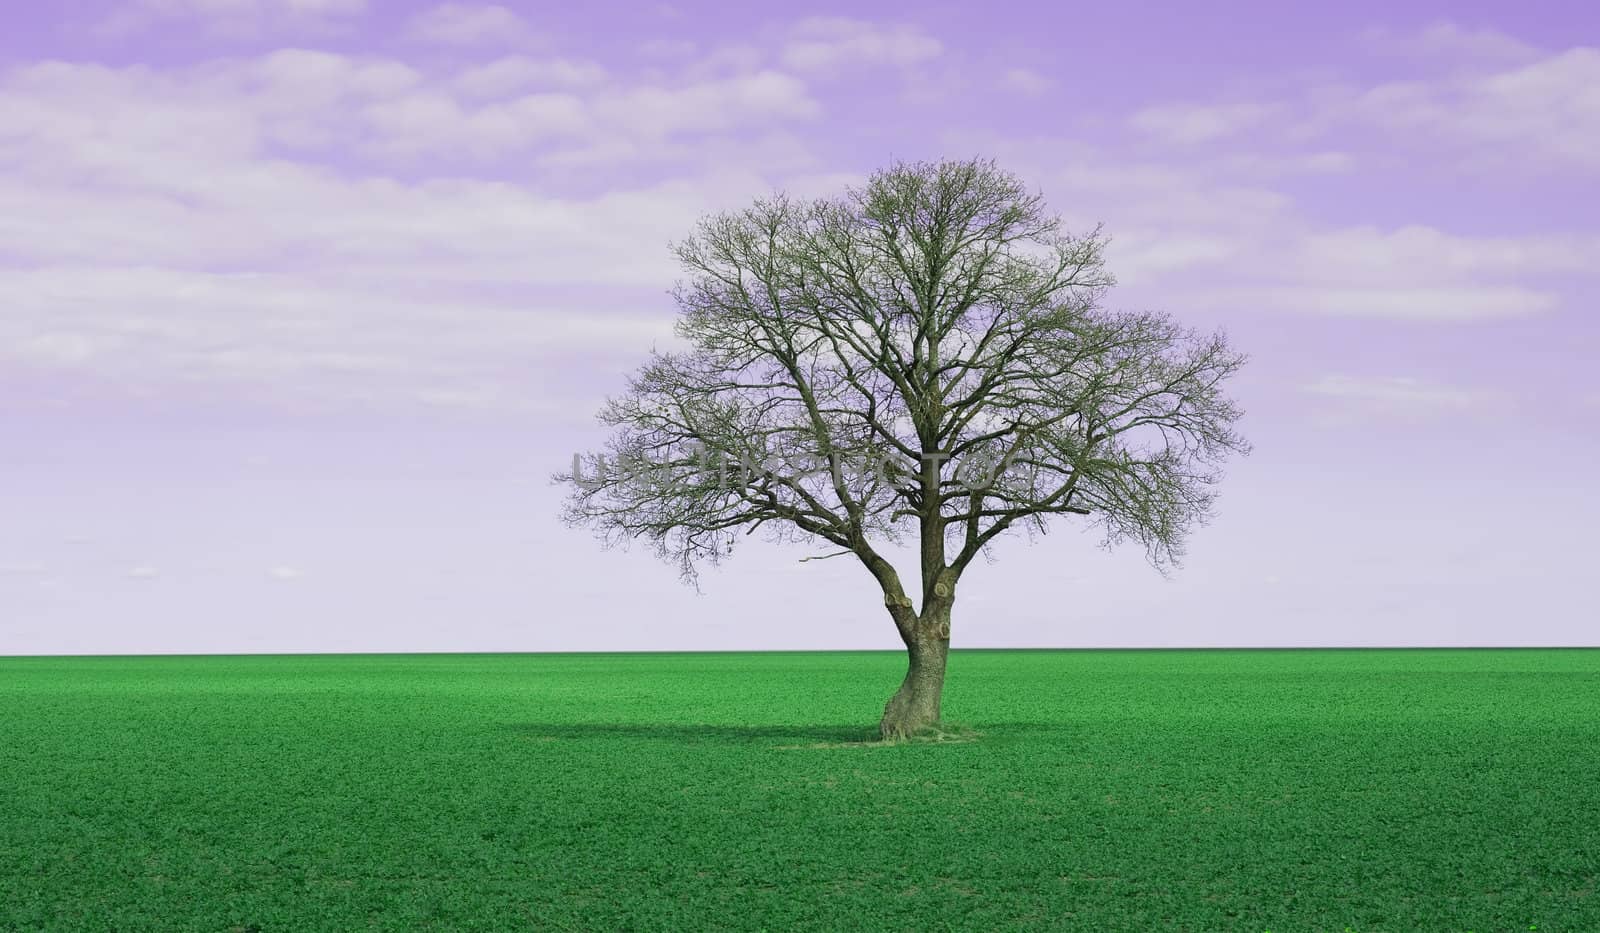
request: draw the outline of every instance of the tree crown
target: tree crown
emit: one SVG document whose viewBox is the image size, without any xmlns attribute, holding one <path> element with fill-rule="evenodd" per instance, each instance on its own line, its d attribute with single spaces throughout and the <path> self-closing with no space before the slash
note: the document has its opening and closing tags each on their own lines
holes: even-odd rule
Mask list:
<svg viewBox="0 0 1600 933">
<path fill-rule="evenodd" d="M 1181 558 L 1186 532 L 1210 514 L 1222 462 L 1248 447 L 1234 427 L 1241 413 L 1222 386 L 1245 362 L 1221 334 L 1197 334 L 1159 313 L 1108 311 L 1101 304 L 1112 285 L 1100 230 L 1070 236 L 1016 177 L 983 160 L 893 165 L 839 198 L 802 201 L 781 195 L 702 220 L 694 233 L 672 247 L 688 277 L 674 290 L 684 351 L 656 353 L 599 415 L 612 432 L 606 451 L 580 456 L 558 480 L 573 484 L 565 518 L 595 527 L 608 540 L 646 538 L 691 581 L 700 561 L 719 562 L 741 534 L 763 528 L 777 537 L 819 540 L 863 559 L 894 600 L 899 583 L 872 543 L 919 529 L 925 589 L 949 585 L 994 538 L 1012 529 L 1043 529 L 1051 516 L 1078 515 L 1101 524 L 1108 544 L 1132 538 L 1159 568 Z"/>
</svg>

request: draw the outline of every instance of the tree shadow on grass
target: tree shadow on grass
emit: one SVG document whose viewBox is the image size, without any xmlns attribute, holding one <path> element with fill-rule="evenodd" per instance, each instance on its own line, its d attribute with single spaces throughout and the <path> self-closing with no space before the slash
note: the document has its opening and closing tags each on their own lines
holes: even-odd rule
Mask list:
<svg viewBox="0 0 1600 933">
<path fill-rule="evenodd" d="M 560 723 L 519 722 L 501 724 L 501 728 L 533 741 L 548 741 L 620 738 L 664 741 L 689 744 L 779 744 L 783 747 L 825 747 L 881 744 L 877 728 L 869 724 L 833 725 L 783 724 L 754 725 L 620 722 Z M 972 735 L 1052 732 L 1073 728 L 1070 723 L 1024 722 L 981 723 L 981 732 L 968 730 Z"/>
<path fill-rule="evenodd" d="M 625 723 L 609 722 L 575 723 L 570 722 L 554 723 L 519 722 L 502 724 L 503 729 L 533 740 L 560 740 L 616 738 L 656 740 L 685 743 L 762 744 L 772 741 L 819 743 L 861 742 L 877 738 L 877 730 L 870 725 L 807 725 L 803 724 L 745 725 L 675 723 Z"/>
</svg>

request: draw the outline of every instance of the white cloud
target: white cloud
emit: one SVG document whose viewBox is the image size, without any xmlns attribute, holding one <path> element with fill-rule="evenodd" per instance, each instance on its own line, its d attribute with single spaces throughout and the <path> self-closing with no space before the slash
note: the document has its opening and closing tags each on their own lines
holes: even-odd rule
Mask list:
<svg viewBox="0 0 1600 933">
<path fill-rule="evenodd" d="M 1444 321 L 1477 320 L 1525 316 L 1554 310 L 1561 302 L 1558 297 L 1546 291 L 1514 286 L 1412 286 L 1403 284 L 1356 286 L 1313 284 L 1215 290 L 1199 298 L 1212 306 L 1226 305 L 1264 312 L 1294 312 L 1345 316 Z"/>
<path fill-rule="evenodd" d="M 1507 236 L 1465 236 L 1423 225 L 1322 229 L 1295 209 L 1295 202 L 1280 190 L 1232 181 L 1244 169 L 1229 160 L 1192 159 L 1180 164 L 1121 158 L 1113 151 L 1024 139 L 992 149 L 1000 161 L 1041 186 L 1049 204 L 1064 206 L 1067 227 L 1081 231 L 1103 221 L 1111 236 L 1110 261 L 1122 284 L 1136 289 L 1141 301 L 1181 300 L 1183 306 L 1209 312 L 1238 310 L 1374 317 L 1443 322 L 1524 316 L 1555 310 L 1600 276 L 1600 236 L 1578 234 Z"/>
<path fill-rule="evenodd" d="M 671 303 L 660 292 L 678 273 L 665 247 L 707 211 L 736 206 L 776 185 L 798 193 L 832 194 L 854 175 L 823 171 L 810 154 L 804 128 L 824 113 L 805 81 L 773 68 L 746 70 L 733 55 L 717 77 L 685 67 L 644 80 L 562 57 L 511 56 L 468 67 L 420 67 L 393 59 L 290 49 L 171 70 L 47 64 L 0 76 L 0 285 L 9 301 L 0 321 L 0 356 L 31 369 L 92 369 L 113 379 L 305 387 L 332 397 L 387 396 L 456 405 L 514 405 L 531 394 L 518 364 L 636 349 L 670 338 Z M 1077 230 L 1103 219 L 1114 235 L 1114 269 L 1155 296 L 1182 294 L 1186 305 L 1446 320 L 1537 313 L 1561 303 L 1552 279 L 1592 280 L 1596 241 L 1567 237 L 1460 237 L 1430 228 L 1318 230 L 1295 212 L 1292 199 L 1253 177 L 1254 167 L 1202 160 L 1140 161 L 1109 150 L 1019 139 L 988 149 L 1045 191 Z M 553 196 L 558 172 L 592 182 L 583 195 Z M 688 169 L 678 182 L 651 183 L 661 168 Z M 913 60 L 868 42 L 879 60 Z"/>
<path fill-rule="evenodd" d="M 0 116 L 10 128 L 0 157 L 33 161 L 33 169 L 59 176 L 69 170 L 101 176 L 108 162 L 142 161 L 142 171 L 185 200 L 213 177 L 196 166 L 284 149 L 298 156 L 410 159 L 423 154 L 460 164 L 496 160 L 538 149 L 557 159 L 555 149 L 633 151 L 650 160 L 668 137 L 759 131 L 820 116 L 821 107 L 798 78 L 770 70 L 713 79 L 620 83 L 604 81 L 596 68 L 565 60 L 507 60 L 452 75 L 430 76 L 397 61 L 285 49 L 253 60 L 235 60 L 169 71 L 53 63 L 16 70 L 0 87 Z M 565 89 L 511 90 L 527 82 L 566 85 Z"/>
<path fill-rule="evenodd" d="M 1593 170 L 1600 166 L 1600 47 L 1576 47 L 1557 52 L 1537 50 L 1501 35 L 1444 25 L 1404 36 L 1377 34 L 1413 50 L 1455 51 L 1456 57 L 1428 69 L 1422 77 L 1373 83 L 1319 79 L 1258 86 L 1255 99 L 1156 104 L 1137 111 L 1127 121 L 1132 129 L 1166 143 L 1181 145 L 1213 142 L 1249 134 L 1263 155 L 1280 165 L 1309 153 L 1291 151 L 1336 141 L 1341 163 L 1364 156 L 1391 161 L 1399 154 L 1426 160 L 1435 171 L 1461 169 L 1470 171 Z M 1447 67 L 1465 57 L 1472 67 Z"/>
<path fill-rule="evenodd" d="M 775 121 L 814 119 L 822 110 L 801 81 L 781 72 L 768 70 L 750 74 L 676 87 L 640 86 L 615 95 L 602 96 L 594 102 L 595 112 L 613 127 L 650 138 L 685 131 L 715 132 Z"/>
<path fill-rule="evenodd" d="M 360 116 L 374 133 L 368 140 L 369 148 L 382 154 L 412 156 L 427 153 L 452 154 L 488 159 L 561 138 L 571 139 L 588 135 L 592 125 L 582 100 L 565 93 L 532 94 L 470 110 L 447 94 L 436 91 L 423 91 L 404 97 L 370 104 Z"/>
<path fill-rule="evenodd" d="M 1533 162 L 1592 169 L 1600 166 L 1600 48 L 1575 48 L 1513 69 L 1427 81 L 1392 82 L 1369 89 L 1331 117 L 1371 123 L 1413 140 L 1416 145 L 1455 146 L 1463 163 L 1478 168 Z"/>
<path fill-rule="evenodd" d="M 681 60 L 693 55 L 700 48 L 695 42 L 685 39 L 659 38 L 651 38 L 638 43 L 637 48 L 642 56 L 653 59 L 674 60 Z"/>
<path fill-rule="evenodd" d="M 464 70 L 452 79 L 451 86 L 464 95 L 475 98 L 495 98 L 534 88 L 574 89 L 591 87 L 605 81 L 606 70 L 595 63 L 560 58 L 538 59 L 522 56 L 508 56 Z"/>
<path fill-rule="evenodd" d="M 698 58 L 686 64 L 685 75 L 693 80 L 699 80 L 747 74 L 760 70 L 768 65 L 771 57 L 769 50 L 750 42 L 738 42 L 719 45 Z"/>
<path fill-rule="evenodd" d="M 1369 227 L 1322 231 L 1289 220 L 1254 234 L 1237 236 L 1229 253 L 1202 253 L 1203 258 L 1221 260 L 1204 283 L 1189 283 L 1194 299 L 1202 304 L 1274 311 L 1438 321 L 1474 320 L 1526 316 L 1559 308 L 1569 282 L 1593 279 L 1600 271 L 1600 239 L 1581 236 L 1467 237 L 1415 225 L 1390 231 Z M 1169 234 L 1156 239 L 1158 246 L 1172 240 Z"/>
<path fill-rule="evenodd" d="M 1358 276 L 1378 275 L 1416 279 L 1482 279 L 1499 275 L 1524 276 L 1536 273 L 1582 273 L 1600 270 L 1600 236 L 1457 237 L 1431 227 L 1412 225 L 1388 231 L 1369 226 L 1309 234 L 1304 240 L 1296 261 L 1309 273 L 1324 269 L 1329 277 L 1347 281 L 1353 269 Z"/>
<path fill-rule="evenodd" d="M 1368 46 L 1379 52 L 1419 59 L 1445 59 L 1479 63 L 1503 64 L 1527 61 L 1539 55 L 1537 48 L 1506 34 L 1489 28 L 1469 28 L 1453 22 L 1442 21 L 1430 24 L 1419 32 L 1403 33 L 1381 27 L 1370 29 L 1362 37 Z"/>
<path fill-rule="evenodd" d="M 1346 403 L 1364 411 L 1394 415 L 1419 416 L 1452 413 L 1501 414 L 1507 409 L 1511 398 L 1501 391 L 1447 385 L 1407 376 L 1361 377 L 1342 374 L 1330 374 L 1301 387 L 1302 391 Z"/>
<path fill-rule="evenodd" d="M 1116 236 L 1108 252 L 1109 258 L 1121 281 L 1135 281 L 1195 267 L 1221 264 L 1238 257 L 1246 244 L 1238 238 L 1225 236 L 1210 236 L 1198 233 L 1158 233 L 1136 231 Z"/>
<path fill-rule="evenodd" d="M 273 580 L 286 582 L 298 579 L 302 576 L 301 572 L 296 568 L 289 566 L 276 566 L 268 570 L 268 576 Z"/>
<path fill-rule="evenodd" d="M 157 577 L 161 574 L 158 569 L 153 566 L 142 565 L 131 568 L 127 573 L 128 577 L 134 579 L 152 579 Z"/>
<path fill-rule="evenodd" d="M 985 146 L 996 158 L 1042 188 L 1050 204 L 1065 212 L 1068 225 L 1081 229 L 1103 221 L 1117 238 L 1155 229 L 1213 237 L 1281 228 L 1294 203 L 1285 193 L 1263 186 L 1253 179 L 1242 182 L 1209 174 L 1190 162 L 1168 163 L 1130 158 L 1109 151 L 1076 144 L 1052 144 L 1035 138 Z"/>
<path fill-rule="evenodd" d="M 1326 150 L 1302 153 L 1279 153 L 1241 152 L 1219 155 L 1217 164 L 1234 175 L 1250 177 L 1260 180 L 1293 176 L 1346 174 L 1358 169 L 1358 160 L 1348 152 Z"/>
<path fill-rule="evenodd" d="M 367 10 L 367 0 L 137 0 L 117 10 L 100 24 L 100 33 L 115 36 L 144 31 L 175 20 L 184 20 L 197 24 L 206 32 L 214 36 L 236 39 L 261 38 L 274 33 L 330 34 L 348 29 L 351 21 Z"/>
<path fill-rule="evenodd" d="M 469 146 L 589 145 L 668 132 L 685 161 L 697 165 L 694 133 L 718 131 L 808 98 L 785 98 L 794 85 L 761 77 L 695 84 L 633 98 L 638 88 L 598 90 L 587 96 L 529 95 L 480 107 L 456 103 L 426 76 L 394 63 L 308 53 L 275 55 L 178 72 L 59 65 L 14 72 L 0 88 L 0 118 L 11 128 L 0 147 L 0 284 L 8 303 L 0 321 L 0 355 L 15 365 L 53 370 L 89 368 L 116 385 L 174 385 L 199 381 L 338 400 L 427 397 L 440 403 L 516 405 L 548 395 L 527 363 L 623 350 L 632 354 L 670 338 L 671 306 L 662 293 L 677 273 L 666 247 L 706 211 L 743 201 L 768 188 L 766 181 L 719 156 L 716 170 L 662 185 L 644 182 L 584 196 L 558 197 L 494 178 L 398 179 L 361 168 L 385 144 L 425 145 L 427 127 L 381 126 L 384 105 L 421 100 L 417 113 L 436 105 Z M 284 158 L 326 148 L 330 139 L 345 139 L 338 170 Z M 515 137 L 552 124 L 583 139 Z M 485 120 L 496 113 L 517 113 L 503 138 Z M 305 135 L 289 136 L 280 121 L 292 112 Z M 331 76 L 335 93 L 324 93 L 307 75 Z M 642 128 L 638 109 L 660 109 Z M 576 112 L 594 123 L 561 125 Z"/>
<path fill-rule="evenodd" d="M 788 67 L 807 73 L 833 72 L 850 66 L 873 65 L 907 66 L 937 57 L 944 50 L 941 42 L 910 26 L 886 25 L 842 17 L 814 17 L 797 22 L 780 52 L 780 60 Z"/>
<path fill-rule="evenodd" d="M 414 68 L 396 61 L 378 58 L 347 56 L 329 52 L 301 49 L 282 49 L 232 67 L 225 64 L 191 76 L 203 80 L 210 78 L 219 92 L 240 91 L 257 95 L 259 104 L 273 112 L 300 110 L 309 107 L 320 107 L 345 100 L 383 97 L 407 91 L 423 82 L 424 76 Z"/>
<path fill-rule="evenodd" d="M 469 373 L 474 362 L 490 358 L 533 358 L 616 343 L 637 348 L 670 336 L 671 308 L 662 301 L 656 313 L 599 307 L 583 311 L 442 297 L 446 289 L 423 278 L 405 284 L 423 294 L 405 296 L 406 287 L 381 288 L 380 283 L 290 275 L 227 275 L 163 270 L 70 267 L 47 270 L 0 270 L 0 284 L 9 296 L 11 313 L 0 325 L 4 357 L 37 366 L 92 366 L 109 377 L 146 368 L 171 374 L 252 378 L 306 375 L 429 379 Z"/>
<path fill-rule="evenodd" d="M 1248 250 L 1259 286 L 1235 294 L 1235 299 L 1267 308 L 1331 314 L 1445 321 L 1524 316 L 1553 310 L 1560 304 L 1562 282 L 1600 274 L 1600 238 L 1582 236 L 1474 237 L 1454 235 L 1430 227 L 1410 226 L 1394 230 L 1360 227 L 1328 231 L 1282 229 Z"/>
<path fill-rule="evenodd" d="M 462 270 L 463 278 L 483 276 L 502 282 L 602 281 L 659 283 L 666 240 L 707 207 L 724 199 L 717 189 L 753 194 L 764 186 L 747 174 L 725 171 L 717 180 L 637 189 L 595 199 L 554 199 L 502 181 L 462 179 L 402 183 L 378 176 L 364 177 L 263 156 L 252 144 L 213 151 L 177 133 L 140 141 L 86 121 L 68 120 L 60 132 L 39 132 L 10 152 L 0 186 L 0 250 L 39 266 L 66 265 L 267 268 L 291 257 L 300 269 L 357 269 L 397 260 L 412 274 L 430 259 Z M 149 124 L 160 124 L 162 104 L 150 94 L 146 121 L 129 123 L 129 132 L 148 136 Z M 702 96 L 729 103 L 721 121 L 738 114 L 738 92 L 722 88 Z M 105 109 L 134 108 L 134 100 L 110 100 Z M 611 116 L 620 120 L 630 115 L 626 106 Z M 578 261 L 578 254 L 593 250 L 593 259 Z M 668 121 L 650 130 L 674 128 Z M 147 90 L 136 82 L 130 93 Z"/>
<path fill-rule="evenodd" d="M 1054 88 L 1057 83 L 1052 79 L 1028 68 L 1014 67 L 1006 70 L 1001 76 L 1000 87 L 1029 96 L 1040 95 Z"/>
<path fill-rule="evenodd" d="M 498 45 L 520 42 L 530 36 L 528 25 L 518 14 L 504 6 L 488 4 L 447 3 L 419 13 L 413 18 L 408 27 L 408 34 L 415 39 L 439 44 L 465 46 Z"/>
<path fill-rule="evenodd" d="M 1136 112 L 1128 121 L 1135 129 L 1169 143 L 1192 144 L 1209 142 L 1235 135 L 1263 124 L 1272 113 L 1272 107 L 1257 103 L 1236 103 L 1221 105 L 1178 105 L 1151 107 Z"/>
<path fill-rule="evenodd" d="M 425 393 L 455 403 L 528 400 L 527 362 L 620 347 L 635 353 L 670 337 L 670 303 L 659 294 L 676 273 L 665 246 L 708 208 L 761 191 L 758 180 L 740 175 L 625 190 L 584 198 L 552 198 L 512 184 L 464 179 L 399 183 L 258 158 L 252 152 L 185 153 L 180 149 L 117 149 L 93 168 L 100 191 L 47 175 L 76 149 L 39 152 L 42 176 L 30 169 L 1 176 L 0 250 L 26 266 L 0 269 L 8 312 L 0 318 L 0 356 L 30 367 L 91 368 L 109 380 L 218 381 L 237 386 L 275 386 L 335 400 Z M 565 297 L 596 285 L 604 296 L 646 285 L 649 297 L 640 303 Z"/>
</svg>

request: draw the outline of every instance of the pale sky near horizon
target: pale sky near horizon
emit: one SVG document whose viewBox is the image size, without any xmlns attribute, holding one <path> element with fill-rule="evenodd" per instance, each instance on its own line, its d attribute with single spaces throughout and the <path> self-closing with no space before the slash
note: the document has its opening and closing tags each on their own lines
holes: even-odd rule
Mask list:
<svg viewBox="0 0 1600 933">
<path fill-rule="evenodd" d="M 799 563 L 809 550 L 751 542 L 693 591 L 642 548 L 618 553 L 559 523 L 550 474 L 604 437 L 591 415 L 653 346 L 671 346 L 673 263 L 666 247 L 703 215 L 773 191 L 833 195 L 893 160 L 990 156 L 1038 188 L 1071 230 L 1108 230 L 1115 307 L 1158 308 L 1204 330 L 1222 326 L 1253 361 L 1236 384 L 1254 454 L 1230 467 L 1214 523 L 1195 534 L 1185 566 L 1164 580 L 1132 549 L 1106 553 L 1068 521 L 1035 543 L 1012 538 L 964 580 L 954 646 L 1598 645 L 1593 580 L 1600 343 L 1600 15 L 1583 3 L 1103 4 L 486 4 L 364 0 L 83 0 L 6 6 L 0 66 L 0 653 L 897 648 L 898 640 L 866 573 L 845 558 Z"/>
</svg>

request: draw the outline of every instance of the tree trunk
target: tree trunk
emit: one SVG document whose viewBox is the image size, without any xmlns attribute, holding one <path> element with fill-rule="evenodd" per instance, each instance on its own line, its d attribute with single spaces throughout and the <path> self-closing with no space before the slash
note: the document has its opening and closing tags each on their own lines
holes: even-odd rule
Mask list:
<svg viewBox="0 0 1600 933">
<path fill-rule="evenodd" d="M 907 645 L 909 661 L 907 674 L 898 690 L 886 705 L 880 724 L 880 736 L 885 739 L 902 738 L 939 722 L 949 643 L 949 605 L 928 607 L 920 619 L 914 617 L 902 629 L 902 636 Z"/>
</svg>

